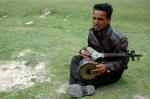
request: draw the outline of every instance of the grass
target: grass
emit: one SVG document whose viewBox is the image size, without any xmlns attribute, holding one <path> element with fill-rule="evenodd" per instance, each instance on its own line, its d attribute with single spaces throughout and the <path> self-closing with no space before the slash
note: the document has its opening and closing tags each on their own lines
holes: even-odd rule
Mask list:
<svg viewBox="0 0 150 99">
<path fill-rule="evenodd" d="M 149 44 L 150 40 L 150 25 L 149 27 L 150 18 L 149 7 L 150 1 L 146 0 L 123 0 L 125 1 L 117 0 L 110 0 L 112 1 L 104 0 L 99 1 L 97 0 L 58 0 L 54 1 L 54 0 L 0 0 L 0 60 L 27 60 L 27 66 L 33 66 L 41 61 L 46 63 L 46 67 L 49 72 L 48 76 L 52 77 L 50 82 L 38 83 L 30 88 L 22 89 L 18 89 L 8 92 L 0 92 L 0 99 L 70 99 L 70 97 L 66 94 L 57 93 L 56 91 L 63 83 L 68 83 L 69 79 L 69 73 L 70 61 L 72 57 L 77 54 L 81 48 L 87 45 L 87 39 L 88 31 L 92 25 L 91 21 L 92 13 L 92 6 L 96 3 L 108 2 L 112 4 L 114 8 L 114 12 L 112 18 L 112 25 L 124 34 L 128 38 L 129 44 L 129 49 L 135 49 L 137 53 L 144 54 L 140 61 L 130 62 L 128 70 L 125 71 L 120 81 L 116 83 L 107 86 L 103 86 L 96 90 L 96 94 L 92 96 L 82 97 L 82 99 L 133 99 L 134 95 L 138 95 L 150 98 L 150 79 L 149 81 L 150 74 L 149 69 L 150 71 L 150 48 Z M 42 56 L 35 54 L 30 54 L 22 58 L 13 57 L 11 56 L 26 49 L 30 49 L 35 52 L 45 54 Z M 44 18 L 40 18 L 41 12 L 47 7 L 52 13 Z M 25 23 L 30 21 L 34 21 L 34 25 L 26 25 Z M 64 21 L 65 18 L 68 21 Z"/>
</svg>

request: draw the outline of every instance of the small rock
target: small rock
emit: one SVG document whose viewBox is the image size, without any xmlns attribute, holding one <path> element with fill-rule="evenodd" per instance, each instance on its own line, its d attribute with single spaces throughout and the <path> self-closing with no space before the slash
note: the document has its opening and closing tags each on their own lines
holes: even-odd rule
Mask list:
<svg viewBox="0 0 150 99">
<path fill-rule="evenodd" d="M 3 18 L 7 18 L 9 16 L 3 16 Z"/>
<path fill-rule="evenodd" d="M 30 21 L 24 24 L 29 25 L 31 25 L 35 23 L 32 21 Z"/>
<path fill-rule="evenodd" d="M 46 9 L 44 9 L 40 17 L 42 18 L 47 16 L 50 15 L 51 12 L 50 11 L 47 7 Z"/>
<path fill-rule="evenodd" d="M 64 19 L 64 21 L 67 21 L 69 19 Z"/>
</svg>

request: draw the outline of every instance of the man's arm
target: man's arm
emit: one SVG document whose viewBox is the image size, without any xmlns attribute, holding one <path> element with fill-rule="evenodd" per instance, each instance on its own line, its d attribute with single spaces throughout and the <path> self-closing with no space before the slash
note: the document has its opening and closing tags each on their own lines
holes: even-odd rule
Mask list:
<svg viewBox="0 0 150 99">
<path fill-rule="evenodd" d="M 114 58 L 112 59 L 114 60 L 108 60 L 110 61 L 106 60 L 101 64 L 100 63 L 96 63 L 96 69 L 92 70 L 91 69 L 91 73 L 97 76 L 98 75 L 102 74 L 106 72 L 108 73 L 112 71 L 120 72 L 121 71 L 125 71 L 123 70 L 127 68 L 127 64 L 129 60 L 129 58 L 128 57 L 124 57 L 122 58 L 116 58 L 118 59 Z M 128 42 L 127 42 L 126 38 L 125 38 L 120 41 L 122 42 L 117 42 L 114 46 L 114 52 L 121 53 L 126 53 L 127 51 Z"/>
<path fill-rule="evenodd" d="M 127 66 L 129 59 L 128 57 L 124 57 L 120 58 L 114 59 L 113 60 L 105 62 L 104 64 L 105 64 L 107 72 L 114 71 L 124 71 L 122 70 L 127 69 Z M 126 38 L 122 38 L 121 40 L 116 42 L 113 46 L 114 52 L 121 53 L 127 53 L 127 51 L 128 43 Z"/>
</svg>

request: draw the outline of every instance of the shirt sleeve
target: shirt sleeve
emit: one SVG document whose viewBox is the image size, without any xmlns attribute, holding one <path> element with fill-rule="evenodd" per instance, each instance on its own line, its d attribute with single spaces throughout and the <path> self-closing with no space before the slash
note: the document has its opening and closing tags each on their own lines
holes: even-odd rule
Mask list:
<svg viewBox="0 0 150 99">
<path fill-rule="evenodd" d="M 117 71 L 115 72 L 124 71 L 124 69 L 127 69 L 127 66 L 129 59 L 128 57 L 120 57 L 122 58 L 112 59 L 104 63 L 106 67 L 106 72 L 108 72 L 108 73 L 112 71 Z M 120 39 L 114 43 L 113 48 L 114 53 L 126 53 L 129 51 L 127 49 L 128 45 L 127 38 L 123 37 L 125 38 Z"/>
</svg>

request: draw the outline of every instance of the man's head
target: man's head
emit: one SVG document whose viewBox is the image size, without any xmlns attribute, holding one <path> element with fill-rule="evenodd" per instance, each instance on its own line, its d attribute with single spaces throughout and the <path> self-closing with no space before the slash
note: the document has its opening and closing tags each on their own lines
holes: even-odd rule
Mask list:
<svg viewBox="0 0 150 99">
<path fill-rule="evenodd" d="M 112 6 L 107 3 L 102 3 L 104 4 L 95 4 L 93 8 L 93 26 L 96 31 L 100 31 L 104 29 L 108 24 L 110 24 L 112 12 L 113 12 Z"/>
</svg>

